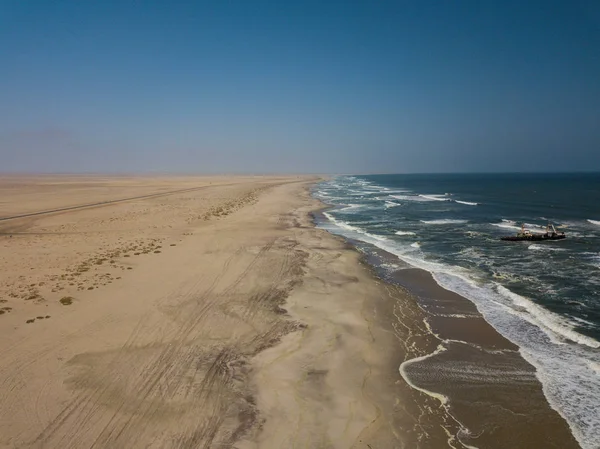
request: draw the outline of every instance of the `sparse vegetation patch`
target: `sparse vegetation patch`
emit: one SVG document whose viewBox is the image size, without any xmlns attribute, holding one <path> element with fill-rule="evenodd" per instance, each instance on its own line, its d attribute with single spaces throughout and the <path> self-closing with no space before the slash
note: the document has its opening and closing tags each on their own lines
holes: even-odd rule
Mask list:
<svg viewBox="0 0 600 449">
<path fill-rule="evenodd" d="M 58 301 L 63 305 L 70 305 L 73 303 L 74 299 L 75 298 L 68 296 L 66 296 L 62 298 Z"/>
</svg>

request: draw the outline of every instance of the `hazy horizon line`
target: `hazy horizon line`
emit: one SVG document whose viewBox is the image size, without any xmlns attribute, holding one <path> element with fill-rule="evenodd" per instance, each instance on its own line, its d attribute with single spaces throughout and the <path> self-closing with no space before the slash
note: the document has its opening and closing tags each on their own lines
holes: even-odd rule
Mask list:
<svg viewBox="0 0 600 449">
<path fill-rule="evenodd" d="M 538 175 L 543 174 L 600 174 L 600 170 L 596 169 L 586 170 L 556 171 L 467 171 L 445 172 L 428 172 L 424 171 L 406 172 L 397 171 L 381 172 L 377 171 L 371 172 L 296 172 L 276 171 L 254 172 L 235 171 L 231 172 L 198 172 L 176 171 L 109 171 L 67 171 L 63 172 L 55 171 L 2 171 L 0 168 L 0 176 L 29 176 L 33 175 L 42 176 L 67 176 L 71 175 L 106 176 L 154 176 L 158 175 L 169 176 L 374 176 L 397 175 L 463 175 L 486 174 L 534 174 Z"/>
</svg>

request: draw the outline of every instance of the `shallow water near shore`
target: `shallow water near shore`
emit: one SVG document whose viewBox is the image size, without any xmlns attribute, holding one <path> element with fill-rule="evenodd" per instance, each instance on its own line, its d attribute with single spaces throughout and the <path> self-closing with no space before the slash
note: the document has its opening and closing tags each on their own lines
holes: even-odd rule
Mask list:
<svg viewBox="0 0 600 449">
<path fill-rule="evenodd" d="M 471 175 L 398 176 L 339 177 L 316 186 L 314 196 L 333 207 L 324 213 L 321 227 L 352 240 L 367 256 L 367 260 L 390 280 L 414 290 L 423 283 L 411 281 L 415 267 L 427 271 L 440 286 L 470 300 L 487 321 L 505 337 L 506 344 L 494 346 L 483 331 L 477 331 L 478 341 L 464 341 L 465 335 L 457 331 L 459 321 L 470 324 L 463 326 L 472 329 L 477 311 L 446 297 L 443 301 L 435 300 L 426 292 L 421 293 L 422 305 L 430 314 L 430 329 L 445 341 L 445 350 L 459 345 L 463 362 L 469 351 L 479 352 L 478 360 L 483 360 L 489 351 L 505 351 L 505 359 L 513 353 L 521 356 L 535 368 L 535 372 L 510 360 L 501 368 L 488 363 L 487 379 L 495 377 L 508 387 L 540 380 L 546 400 L 565 418 L 582 448 L 594 448 L 600 440 L 600 357 L 598 353 L 600 330 L 600 307 L 597 302 L 600 285 L 600 227 L 596 223 L 594 200 L 600 198 L 600 178 L 596 175 L 502 175 L 486 177 Z M 567 241 L 542 244 L 507 244 L 498 237 L 516 232 L 521 222 L 538 233 L 548 220 L 567 232 Z M 473 391 L 476 383 L 466 372 L 483 374 L 473 366 L 467 367 L 453 362 L 452 351 L 444 351 L 429 360 L 429 370 L 436 363 Z M 428 379 L 422 371 L 418 377 L 431 388 L 444 384 L 440 379 Z M 440 393 L 458 397 L 460 390 L 452 387 Z M 419 364 L 412 364 L 410 369 L 415 373 Z"/>
</svg>

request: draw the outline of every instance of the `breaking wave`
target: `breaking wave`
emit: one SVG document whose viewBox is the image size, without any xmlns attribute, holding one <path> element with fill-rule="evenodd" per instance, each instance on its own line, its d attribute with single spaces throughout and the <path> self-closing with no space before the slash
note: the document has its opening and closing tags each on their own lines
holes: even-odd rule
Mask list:
<svg viewBox="0 0 600 449">
<path fill-rule="evenodd" d="M 480 203 L 475 202 L 471 202 L 465 201 L 455 200 L 456 203 L 458 203 L 466 205 L 476 206 Z"/>
<path fill-rule="evenodd" d="M 400 230 L 395 232 L 396 235 L 407 235 L 405 236 L 412 235 L 416 235 L 416 233 L 411 231 L 402 231 Z"/>
<path fill-rule="evenodd" d="M 435 225 L 456 224 L 460 224 L 467 223 L 467 220 L 457 219 L 436 219 L 432 220 L 420 220 L 422 223 L 427 224 Z"/>
</svg>

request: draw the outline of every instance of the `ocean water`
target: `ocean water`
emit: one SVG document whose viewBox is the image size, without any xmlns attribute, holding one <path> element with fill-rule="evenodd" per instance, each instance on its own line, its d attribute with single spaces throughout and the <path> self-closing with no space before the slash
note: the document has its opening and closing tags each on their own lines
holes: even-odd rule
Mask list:
<svg viewBox="0 0 600 449">
<path fill-rule="evenodd" d="M 516 174 L 490 175 L 406 175 L 340 176 L 315 186 L 314 195 L 332 207 L 324 213 L 328 220 L 321 226 L 332 232 L 366 244 L 389 252 L 405 263 L 381 269 L 394 270 L 410 266 L 428 270 L 441 286 L 471 300 L 491 325 L 520 348 L 521 355 L 534 366 L 550 404 L 566 419 L 575 437 L 584 448 L 600 448 L 600 174 Z M 531 232 L 543 232 L 548 221 L 567 234 L 567 240 L 546 242 L 503 242 L 498 238 L 516 233 L 523 222 Z"/>
</svg>

